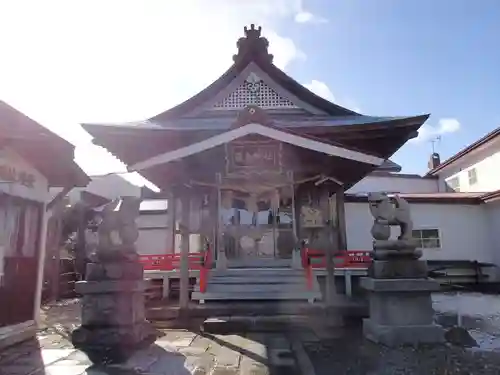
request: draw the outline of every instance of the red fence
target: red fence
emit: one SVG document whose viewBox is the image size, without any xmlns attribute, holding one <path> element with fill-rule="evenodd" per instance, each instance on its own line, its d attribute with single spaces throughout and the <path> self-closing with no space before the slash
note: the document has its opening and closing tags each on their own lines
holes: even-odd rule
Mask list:
<svg viewBox="0 0 500 375">
<path fill-rule="evenodd" d="M 340 253 L 334 256 L 335 268 L 339 268 L 343 269 L 348 268 L 353 268 L 364 269 L 368 268 L 372 261 L 371 252 L 369 251 L 355 250 L 351 250 Z M 307 286 L 311 290 L 313 286 L 313 269 L 326 269 L 326 259 L 324 251 L 305 248 L 301 252 L 302 264 L 305 270 Z"/>
<path fill-rule="evenodd" d="M 142 255 L 138 258 L 144 267 L 144 270 L 165 271 L 180 270 L 181 258 L 181 254 L 165 254 L 163 255 Z M 188 257 L 188 270 L 200 270 L 200 288 L 201 292 L 205 292 L 206 288 L 206 283 L 208 276 L 208 271 L 211 266 L 211 251 L 207 249 L 207 251 L 195 253 L 190 253 Z"/>
<path fill-rule="evenodd" d="M 145 270 L 166 271 L 180 269 L 180 262 L 181 258 L 180 254 L 165 254 L 161 255 L 140 255 L 140 261 L 143 265 Z M 188 264 L 189 269 L 194 270 L 199 270 L 204 267 L 205 252 L 199 252 L 197 253 L 190 253 L 188 259 Z"/>
<path fill-rule="evenodd" d="M 164 254 L 162 255 L 141 255 L 140 260 L 143 265 L 145 270 L 168 271 L 180 269 L 181 254 Z M 335 268 L 368 268 L 372 261 L 371 252 L 360 250 L 351 250 L 336 255 L 334 258 Z M 200 270 L 200 289 L 203 293 L 206 289 L 206 284 L 209 270 L 212 262 L 211 257 L 211 250 L 195 253 L 190 253 L 188 257 L 188 270 Z M 312 288 L 312 269 L 322 269 L 326 268 L 326 259 L 324 251 L 305 248 L 302 252 L 302 264 L 306 272 L 308 286 Z"/>
<path fill-rule="evenodd" d="M 372 261 L 371 253 L 370 251 L 356 250 L 350 250 L 334 255 L 335 268 L 368 268 Z M 302 264 L 304 268 L 309 265 L 314 269 L 326 268 L 326 259 L 324 251 L 305 248 L 302 252 Z"/>
</svg>

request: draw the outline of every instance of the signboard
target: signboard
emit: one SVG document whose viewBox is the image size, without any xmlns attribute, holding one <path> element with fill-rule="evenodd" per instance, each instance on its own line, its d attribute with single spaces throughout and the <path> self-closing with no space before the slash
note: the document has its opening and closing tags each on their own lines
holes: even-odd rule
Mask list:
<svg viewBox="0 0 500 375">
<path fill-rule="evenodd" d="M 33 188 L 35 183 L 35 177 L 33 174 L 23 171 L 21 171 L 14 167 L 6 165 L 0 165 L 0 182 L 6 182 L 17 183 L 28 188 Z"/>
<path fill-rule="evenodd" d="M 250 142 L 246 143 L 231 144 L 226 145 L 227 173 L 250 173 L 281 172 L 281 146 L 277 143 Z"/>
<path fill-rule="evenodd" d="M 322 213 L 320 209 L 315 208 L 306 206 L 301 206 L 301 212 L 300 216 L 301 220 L 301 225 L 305 228 L 317 228 L 322 227 L 325 225 Z"/>
</svg>

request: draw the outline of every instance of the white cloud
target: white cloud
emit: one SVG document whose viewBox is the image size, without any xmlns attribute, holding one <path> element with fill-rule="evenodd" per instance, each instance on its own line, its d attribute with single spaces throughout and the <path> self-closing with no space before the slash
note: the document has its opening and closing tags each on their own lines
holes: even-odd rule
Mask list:
<svg viewBox="0 0 500 375">
<path fill-rule="evenodd" d="M 419 133 L 417 137 L 410 140 L 411 143 L 420 143 L 429 141 L 436 137 L 448 134 L 454 133 L 460 130 L 461 124 L 457 119 L 453 118 L 443 118 L 438 121 L 437 125 L 432 126 L 425 124 L 419 129 Z"/>
<path fill-rule="evenodd" d="M 295 21 L 298 23 L 326 23 L 327 21 L 326 19 L 318 16 L 316 16 L 311 13 L 307 11 L 301 11 L 295 15 Z"/>
<path fill-rule="evenodd" d="M 304 85 L 305 87 L 317 95 L 322 97 L 334 103 L 335 99 L 335 98 L 333 94 L 326 83 L 317 80 L 313 80 L 309 83 Z"/>
<path fill-rule="evenodd" d="M 358 113 L 361 113 L 361 109 L 356 103 L 351 100 L 344 99 L 340 100 L 334 95 L 326 83 L 322 81 L 316 80 L 311 80 L 311 82 L 304 84 L 304 88 L 305 87 L 317 95 L 329 101 Z"/>
<path fill-rule="evenodd" d="M 11 104 L 76 145 L 76 160 L 88 174 L 98 174 L 124 170 L 124 166 L 105 151 L 93 145 L 89 136 L 78 124 L 82 122 L 116 122 L 140 120 L 159 113 L 188 98 L 211 83 L 231 65 L 237 39 L 242 36 L 243 26 L 252 23 L 263 26 L 264 36 L 268 37 L 276 65 L 284 70 L 294 59 L 305 59 L 304 55 L 291 39 L 277 33 L 273 27 L 284 18 L 290 18 L 303 10 L 302 2 L 297 0 L 256 0 L 249 2 L 226 0 L 167 1 L 91 0 L 72 2 L 65 0 L 19 0 L 0 3 L 0 47 L 3 52 L 0 61 L 0 98 Z"/>
</svg>

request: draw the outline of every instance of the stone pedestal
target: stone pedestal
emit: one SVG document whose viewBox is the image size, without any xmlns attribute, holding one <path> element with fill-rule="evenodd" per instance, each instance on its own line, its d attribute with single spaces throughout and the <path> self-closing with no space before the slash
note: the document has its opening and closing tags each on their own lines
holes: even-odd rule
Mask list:
<svg viewBox="0 0 500 375">
<path fill-rule="evenodd" d="M 85 352 L 91 361 L 97 364 L 110 363 L 120 363 L 125 361 L 137 350 L 151 345 L 156 339 L 155 330 L 145 318 L 144 294 L 147 284 L 143 279 L 143 267 L 137 260 L 123 259 L 102 259 L 95 263 L 87 264 L 87 280 L 76 283 L 76 291 L 83 296 L 82 301 L 82 325 L 72 332 L 72 343 L 76 348 Z"/>
<path fill-rule="evenodd" d="M 375 342 L 390 346 L 423 344 L 428 343 L 439 343 L 444 341 L 444 331 L 441 327 L 433 323 L 434 312 L 432 307 L 431 292 L 439 290 L 439 283 L 425 277 L 417 278 L 377 278 L 369 277 L 361 279 L 361 286 L 369 292 L 370 312 L 370 318 L 364 320 L 363 329 L 365 337 Z M 422 270 L 422 264 L 418 265 L 419 261 L 413 261 L 416 263 L 404 265 L 413 273 L 417 273 Z"/>
</svg>

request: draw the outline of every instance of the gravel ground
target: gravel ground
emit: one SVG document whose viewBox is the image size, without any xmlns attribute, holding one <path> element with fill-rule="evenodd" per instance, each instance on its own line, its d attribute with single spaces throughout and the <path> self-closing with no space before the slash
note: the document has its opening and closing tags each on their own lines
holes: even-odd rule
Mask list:
<svg viewBox="0 0 500 375">
<path fill-rule="evenodd" d="M 397 374 L 420 375 L 456 375 L 460 374 L 479 375 L 498 375 L 500 371 L 500 354 L 494 352 L 467 350 L 447 345 L 414 347 L 402 347 L 394 349 L 375 344 L 363 339 L 360 327 L 353 327 L 343 331 L 337 338 L 304 343 L 305 348 L 316 370 L 316 375 L 331 375 L 335 374 L 350 375 L 393 375 Z"/>
<path fill-rule="evenodd" d="M 314 342 L 305 342 L 304 346 L 316 369 L 317 375 L 341 374 L 346 375 L 390 375 L 397 374 L 420 375 L 447 375 L 462 374 L 479 375 L 500 374 L 500 296 L 464 292 L 460 293 L 437 293 L 433 295 L 433 306 L 436 312 L 436 320 L 446 328 L 457 324 L 459 314 L 462 326 L 467 329 L 478 344 L 477 348 L 465 349 L 448 345 L 390 348 L 372 343 L 363 339 L 360 325 L 340 331 L 336 338 L 325 339 Z"/>
</svg>

